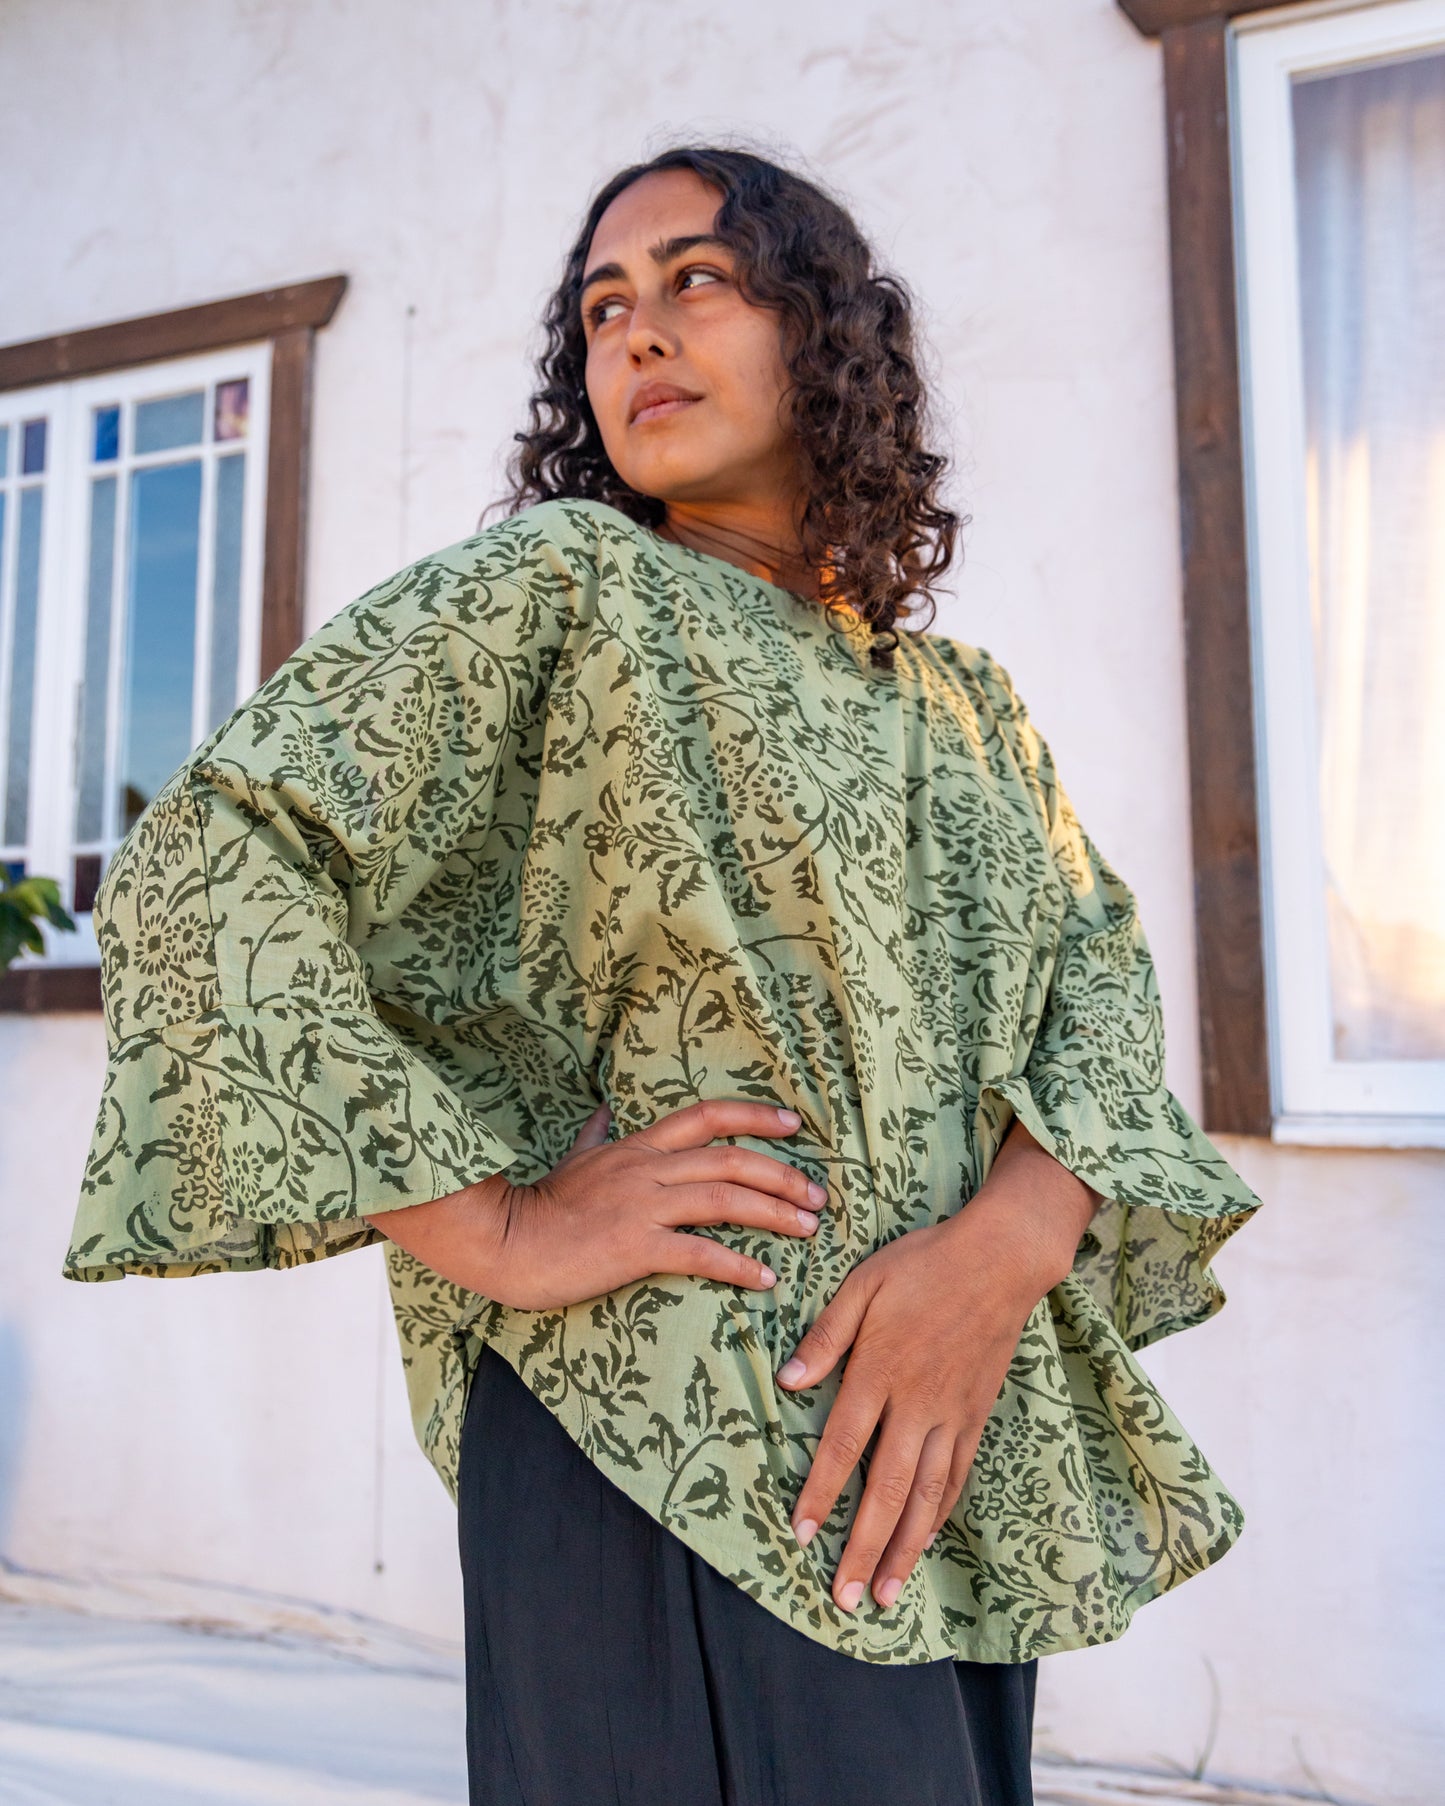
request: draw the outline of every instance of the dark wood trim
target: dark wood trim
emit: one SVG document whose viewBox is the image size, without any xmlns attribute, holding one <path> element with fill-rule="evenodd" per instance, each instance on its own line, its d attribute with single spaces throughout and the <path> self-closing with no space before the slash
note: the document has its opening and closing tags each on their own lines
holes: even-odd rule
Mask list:
<svg viewBox="0 0 1445 1806">
<path fill-rule="evenodd" d="M 1143 35 L 1156 38 L 1170 30 L 1212 20 L 1220 21 L 1235 17 L 1268 10 L 1288 11 L 1290 0 L 1116 0 L 1119 7 Z"/>
<path fill-rule="evenodd" d="M 0 975 L 0 1013 L 101 1012 L 102 1000 L 99 966 L 67 966 L 55 965 L 12 968 Z"/>
<path fill-rule="evenodd" d="M 1165 30 L 1163 39 L 1168 180 L 1197 958 L 1205 1130 L 1267 1136 L 1272 1129 L 1258 829 L 1228 103 L 1226 20 L 1219 15 Z"/>
<path fill-rule="evenodd" d="M 345 275 L 333 276 L 0 347 L 0 391 L 36 385 L 267 339 L 295 330 L 314 331 L 330 321 L 348 285 Z"/>
<path fill-rule="evenodd" d="M 278 334 L 273 343 L 261 623 L 260 680 L 264 682 L 302 641 L 304 572 L 314 330 L 295 328 Z"/>
</svg>

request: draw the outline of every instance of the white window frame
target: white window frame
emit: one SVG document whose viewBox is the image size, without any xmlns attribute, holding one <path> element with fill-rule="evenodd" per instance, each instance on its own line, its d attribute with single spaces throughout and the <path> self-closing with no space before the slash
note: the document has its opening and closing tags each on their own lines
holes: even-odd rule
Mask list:
<svg viewBox="0 0 1445 1806">
<path fill-rule="evenodd" d="M 1275 1142 L 1317 1145 L 1445 1147 L 1445 1061 L 1340 1061 L 1333 1057 L 1323 838 L 1318 799 L 1318 731 L 1305 507 L 1305 411 L 1300 324 L 1291 87 L 1295 75 L 1336 71 L 1445 47 L 1445 0 L 1376 0 L 1369 4 L 1239 19 L 1231 30 L 1231 104 L 1252 648 L 1255 689 L 1266 972 Z"/>
<path fill-rule="evenodd" d="M 118 479 L 118 548 L 126 547 L 131 470 L 202 454 L 202 499 L 198 594 L 208 596 L 213 573 L 212 517 L 218 457 L 244 449 L 248 465 L 243 499 L 238 698 L 251 694 L 259 682 L 272 345 L 269 339 L 0 394 L 0 423 L 49 415 L 30 777 L 27 873 L 56 878 L 65 908 L 72 910 L 80 716 L 85 646 L 91 482 L 112 472 Z M 245 440 L 214 442 L 209 410 L 202 445 L 134 457 L 123 444 L 122 455 L 99 466 L 91 459 L 94 408 L 165 396 L 244 376 L 250 382 Z M 95 965 L 99 958 L 91 914 L 76 915 L 77 932 L 59 931 L 41 922 L 45 954 L 21 953 L 9 969 Z M 110 761 L 119 729 L 123 635 L 114 630 L 123 616 L 124 569 L 115 572 L 107 717 Z M 191 745 L 199 743 L 209 659 L 209 603 L 198 612 Z"/>
</svg>

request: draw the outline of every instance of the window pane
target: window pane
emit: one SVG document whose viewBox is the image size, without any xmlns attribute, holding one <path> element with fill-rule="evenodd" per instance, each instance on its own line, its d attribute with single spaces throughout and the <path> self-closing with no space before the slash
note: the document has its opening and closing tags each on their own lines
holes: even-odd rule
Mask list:
<svg viewBox="0 0 1445 1806">
<path fill-rule="evenodd" d="M 112 628 L 114 549 L 118 479 L 110 475 L 92 482 L 85 647 L 80 712 L 77 783 L 78 792 L 76 837 L 82 843 L 100 839 L 103 834 L 104 763 L 106 747 L 108 674 Z"/>
<path fill-rule="evenodd" d="M 1335 1047 L 1337 1060 L 1445 1059 L 1445 840 L 1438 823 L 1445 792 L 1445 225 L 1445 56 L 1433 54 L 1297 82 L 1293 92 L 1307 431 L 1307 494 Z"/>
<path fill-rule="evenodd" d="M 150 800 L 190 752 L 201 485 L 199 461 L 134 471 L 131 480 L 131 533 L 128 563 L 126 656 L 120 784 L 121 806 L 120 833 L 127 831 Z"/>
<path fill-rule="evenodd" d="M 72 902 L 71 907 L 73 914 L 87 913 L 93 910 L 95 898 L 103 872 L 103 862 L 101 854 L 84 854 L 76 857 L 73 862 Z"/>
<path fill-rule="evenodd" d="M 119 453 L 120 411 L 118 405 L 95 409 L 94 414 L 94 442 L 93 461 L 106 462 L 116 459 Z"/>
<path fill-rule="evenodd" d="M 25 422 L 22 429 L 21 473 L 26 475 L 43 473 L 45 469 L 47 442 L 47 421 L 43 418 Z"/>
<path fill-rule="evenodd" d="M 0 478 L 6 477 L 9 471 L 9 446 L 10 430 L 7 424 L 0 427 Z"/>
<path fill-rule="evenodd" d="M 236 708 L 239 670 L 242 531 L 245 470 L 244 454 L 219 459 L 217 472 L 211 663 L 206 733 L 225 719 Z"/>
<path fill-rule="evenodd" d="M 218 384 L 216 394 L 214 437 L 219 441 L 244 438 L 247 432 L 249 409 L 249 380 L 244 378 Z"/>
<path fill-rule="evenodd" d="M 203 436 L 205 392 L 199 391 L 138 403 L 135 409 L 135 452 L 141 454 L 200 444 Z"/>
<path fill-rule="evenodd" d="M 4 824 L 0 839 L 10 846 L 23 845 L 28 838 L 28 794 L 39 587 L 43 488 L 34 486 L 22 491 L 19 500 L 19 535 L 14 606 L 9 691 L 5 708 L 6 740 Z"/>
</svg>

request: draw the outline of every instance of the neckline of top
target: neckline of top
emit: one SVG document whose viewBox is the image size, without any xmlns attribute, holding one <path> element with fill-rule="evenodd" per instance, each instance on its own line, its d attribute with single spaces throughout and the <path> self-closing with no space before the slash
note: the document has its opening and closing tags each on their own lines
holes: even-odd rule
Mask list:
<svg viewBox="0 0 1445 1806">
<path fill-rule="evenodd" d="M 840 617 L 847 632 L 870 631 L 862 617 L 845 605 L 829 610 L 824 604 L 760 577 L 731 561 L 686 545 L 679 541 L 665 539 L 653 529 L 641 523 L 630 522 L 653 545 L 669 553 L 681 553 L 710 567 L 715 574 L 734 577 L 752 585 L 769 596 L 789 602 L 826 622 Z"/>
</svg>

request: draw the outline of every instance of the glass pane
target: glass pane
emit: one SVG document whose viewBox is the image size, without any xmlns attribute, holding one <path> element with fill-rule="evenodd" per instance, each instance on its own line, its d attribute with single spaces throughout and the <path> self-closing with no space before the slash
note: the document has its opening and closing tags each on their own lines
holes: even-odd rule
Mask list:
<svg viewBox="0 0 1445 1806">
<path fill-rule="evenodd" d="M 139 403 L 135 407 L 135 453 L 143 454 L 199 444 L 203 438 L 205 397 L 203 389 L 188 393 Z"/>
<path fill-rule="evenodd" d="M 120 409 L 117 405 L 94 410 L 94 447 L 93 458 L 95 462 L 106 462 L 116 459 L 119 453 Z"/>
<path fill-rule="evenodd" d="M 1445 785 L 1445 245 L 1440 196 L 1445 193 L 1445 55 L 1432 55 L 1298 81 L 1293 91 L 1307 437 L 1306 472 L 1335 1053 L 1339 1060 L 1445 1059 L 1445 838 L 1438 826 Z"/>
<path fill-rule="evenodd" d="M 4 861 L 3 868 L 7 882 L 13 885 L 18 884 L 26 875 L 26 860 Z"/>
<path fill-rule="evenodd" d="M 218 384 L 216 391 L 214 437 L 219 441 L 243 438 L 247 434 L 249 411 L 249 380 L 244 378 Z"/>
<path fill-rule="evenodd" d="M 201 485 L 201 464 L 195 460 L 133 472 L 131 480 L 131 520 L 126 603 L 126 646 L 121 763 L 119 773 L 121 816 L 117 831 L 124 833 L 190 752 Z"/>
<path fill-rule="evenodd" d="M 77 914 L 89 912 L 93 909 L 95 897 L 103 871 L 102 855 L 97 854 L 78 855 L 73 861 L 72 912 Z"/>
<path fill-rule="evenodd" d="M 42 418 L 23 423 L 22 432 L 21 475 L 44 473 L 46 461 L 47 421 Z"/>
<path fill-rule="evenodd" d="M 206 732 L 224 720 L 236 708 L 238 697 L 242 530 L 245 470 L 245 455 L 234 455 L 218 460 L 217 471 L 211 663 Z"/>
<path fill-rule="evenodd" d="M 9 444 L 10 430 L 8 425 L 0 425 L 0 478 L 6 477 L 9 473 Z"/>
<path fill-rule="evenodd" d="M 104 767 L 106 746 L 108 673 L 110 657 L 117 488 L 117 479 L 112 475 L 92 482 L 85 648 L 80 709 L 77 784 L 78 789 L 76 837 L 80 843 L 98 840 L 103 836 Z"/>
<path fill-rule="evenodd" d="M 40 569 L 41 529 L 44 489 L 39 485 L 21 491 L 19 502 L 19 529 L 9 691 L 5 713 L 6 737 L 4 823 L 0 841 L 12 846 L 24 844 L 28 836 L 28 793 Z"/>
</svg>

